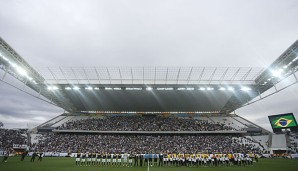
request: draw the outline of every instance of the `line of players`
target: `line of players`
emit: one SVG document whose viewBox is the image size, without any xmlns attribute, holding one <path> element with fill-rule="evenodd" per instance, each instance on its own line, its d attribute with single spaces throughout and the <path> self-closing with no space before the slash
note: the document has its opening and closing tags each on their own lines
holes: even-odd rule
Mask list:
<svg viewBox="0 0 298 171">
<path fill-rule="evenodd" d="M 169 166 L 186 166 L 190 167 L 203 166 L 246 166 L 253 165 L 253 160 L 254 158 L 257 162 L 258 160 L 257 155 L 253 154 L 247 154 L 245 155 L 240 153 L 237 153 L 233 154 L 177 154 L 169 154 L 163 158 L 163 161 L 164 165 Z"/>
<path fill-rule="evenodd" d="M 125 166 L 132 166 L 132 161 L 133 155 L 130 155 L 126 153 L 124 154 L 111 154 L 107 153 L 103 154 L 95 153 L 76 153 L 76 165 L 79 166 L 89 166 L 94 165 L 111 166 L 109 165 L 116 166 L 120 166 L 118 167 Z"/>
<path fill-rule="evenodd" d="M 248 166 L 253 165 L 253 160 L 258 161 L 258 156 L 255 154 L 243 154 L 239 153 L 231 154 L 187 154 L 132 154 L 125 153 L 121 154 L 112 154 L 106 153 L 102 154 L 98 153 L 76 153 L 76 166 L 107 166 L 120 167 L 124 166 L 125 167 L 140 166 L 140 167 L 149 165 L 152 166 L 185 166 L 189 167 L 204 166 Z"/>
</svg>

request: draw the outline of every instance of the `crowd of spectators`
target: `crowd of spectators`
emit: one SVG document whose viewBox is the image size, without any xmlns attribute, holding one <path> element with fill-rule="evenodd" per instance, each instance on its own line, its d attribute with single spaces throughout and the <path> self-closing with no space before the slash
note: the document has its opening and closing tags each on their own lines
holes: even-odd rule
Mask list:
<svg viewBox="0 0 298 171">
<path fill-rule="evenodd" d="M 114 116 L 108 117 L 102 119 L 98 118 L 94 118 L 72 121 L 70 121 L 65 123 L 56 129 L 65 130 L 76 130 L 109 131 L 208 131 L 229 130 L 233 130 L 233 128 L 229 126 L 219 123 L 213 123 L 203 120 L 178 118 L 155 116 Z"/>
<path fill-rule="evenodd" d="M 232 138 L 232 135 L 158 135 L 154 136 L 142 135 L 128 135 L 86 134 L 67 134 L 47 133 L 39 141 L 39 143 L 34 146 L 33 149 L 38 151 L 53 152 L 80 152 L 121 153 L 125 152 L 130 153 L 176 153 L 193 153 L 206 152 L 210 153 L 214 152 L 229 153 L 240 153 L 259 152 L 260 149 L 252 144 L 240 145 L 237 139 Z"/>
<path fill-rule="evenodd" d="M 4 129 L 0 128 L 0 148 L 4 149 L 8 149 L 12 148 L 14 144 L 23 145 L 23 144 L 27 144 L 27 137 L 22 134 L 24 133 L 18 130 L 8 129 Z"/>
</svg>

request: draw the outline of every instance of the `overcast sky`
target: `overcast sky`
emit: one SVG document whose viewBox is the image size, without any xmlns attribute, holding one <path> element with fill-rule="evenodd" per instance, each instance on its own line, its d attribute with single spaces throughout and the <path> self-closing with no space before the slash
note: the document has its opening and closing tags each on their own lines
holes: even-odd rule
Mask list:
<svg viewBox="0 0 298 171">
<path fill-rule="evenodd" d="M 267 67 L 298 38 L 298 0 L 177 0 L 79 0 L 0 0 L 0 36 L 9 44 L 33 67 L 65 66 L 204 66 L 233 67 L 237 66 L 244 67 Z M 0 119 L 7 128 L 23 127 L 39 124 L 63 112 L 63 110 L 34 98 L 0 82 Z M 270 130 L 268 115 L 291 112 L 298 116 L 298 85 L 294 85 L 288 89 L 261 101 L 240 109 L 236 113 Z"/>
</svg>

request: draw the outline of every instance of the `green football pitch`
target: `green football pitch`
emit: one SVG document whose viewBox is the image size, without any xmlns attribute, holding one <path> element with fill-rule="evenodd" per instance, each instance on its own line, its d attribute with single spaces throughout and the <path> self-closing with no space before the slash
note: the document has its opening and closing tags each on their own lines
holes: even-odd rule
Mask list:
<svg viewBox="0 0 298 171">
<path fill-rule="evenodd" d="M 109 167 L 99 166 L 101 167 L 95 166 L 75 166 L 75 158 L 57 158 L 45 157 L 42 162 L 35 161 L 34 163 L 30 162 L 30 158 L 28 157 L 22 162 L 20 161 L 20 157 L 10 157 L 6 163 L 2 163 L 2 158 L 1 156 L 0 171 L 80 171 L 140 171 L 146 171 L 149 169 L 146 167 Z M 205 170 L 210 171 L 247 171 L 245 170 L 254 171 L 297 171 L 298 167 L 298 159 L 260 159 L 258 163 L 254 163 L 254 166 L 232 167 L 225 166 L 215 167 L 149 167 L 150 171 L 196 171 L 194 170 L 203 171 Z"/>
</svg>

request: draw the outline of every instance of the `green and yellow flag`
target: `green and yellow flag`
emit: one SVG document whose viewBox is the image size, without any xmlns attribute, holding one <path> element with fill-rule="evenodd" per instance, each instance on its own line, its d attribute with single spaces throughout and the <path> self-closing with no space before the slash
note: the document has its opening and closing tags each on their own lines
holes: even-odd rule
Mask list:
<svg viewBox="0 0 298 171">
<path fill-rule="evenodd" d="M 280 116 L 272 119 L 271 123 L 273 126 L 273 128 L 285 128 L 290 127 L 297 126 L 292 115 L 287 115 L 283 116 Z"/>
</svg>

